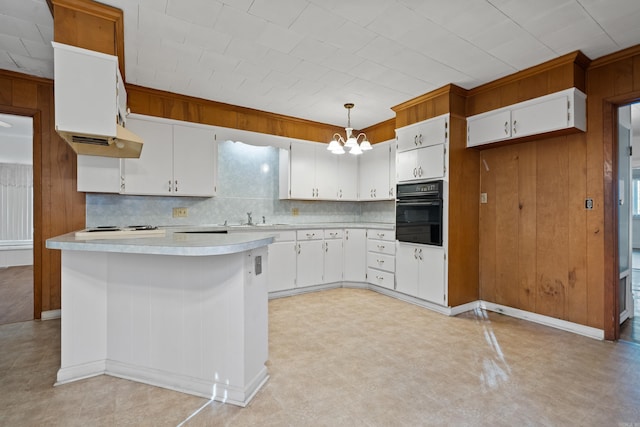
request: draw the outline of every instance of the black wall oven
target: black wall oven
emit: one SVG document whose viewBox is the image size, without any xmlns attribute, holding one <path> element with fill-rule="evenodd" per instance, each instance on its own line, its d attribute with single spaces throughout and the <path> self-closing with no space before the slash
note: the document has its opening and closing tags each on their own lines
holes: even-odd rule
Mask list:
<svg viewBox="0 0 640 427">
<path fill-rule="evenodd" d="M 397 188 L 396 215 L 396 237 L 397 241 L 442 246 L 443 242 L 443 180 L 418 183 L 398 184 Z"/>
</svg>

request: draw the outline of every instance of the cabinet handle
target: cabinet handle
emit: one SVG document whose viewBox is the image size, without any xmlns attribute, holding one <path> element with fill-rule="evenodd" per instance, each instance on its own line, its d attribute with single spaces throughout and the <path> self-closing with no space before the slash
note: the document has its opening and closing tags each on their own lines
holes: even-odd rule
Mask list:
<svg viewBox="0 0 640 427">
<path fill-rule="evenodd" d="M 413 172 L 413 176 L 416 177 L 417 177 L 417 168 L 414 168 Z"/>
<path fill-rule="evenodd" d="M 175 192 L 178 192 L 178 182 L 179 181 L 175 180 Z"/>
<path fill-rule="evenodd" d="M 349 234 L 348 230 L 346 231 L 345 232 L 345 240 L 348 240 L 349 238 Z"/>
<path fill-rule="evenodd" d="M 509 122 L 505 121 L 504 128 L 505 134 L 508 135 L 508 123 Z"/>
<path fill-rule="evenodd" d="M 299 243 L 297 246 L 297 254 L 300 254 L 301 252 L 301 246 Z"/>
<path fill-rule="evenodd" d="M 385 234 L 386 233 L 377 233 L 377 236 L 380 238 L 384 238 Z"/>
<path fill-rule="evenodd" d="M 373 194 L 374 198 L 377 197 L 377 189 L 373 189 Z"/>
<path fill-rule="evenodd" d="M 423 141 L 423 136 L 424 135 L 420 134 L 418 139 L 419 145 L 422 145 Z"/>
<path fill-rule="evenodd" d="M 517 122 L 518 121 L 514 120 L 513 125 L 513 133 L 515 134 L 517 133 L 517 129 L 516 124 L 517 126 Z"/>
<path fill-rule="evenodd" d="M 414 138 L 414 145 L 416 145 L 417 147 L 418 143 L 418 135 L 415 135 Z"/>
<path fill-rule="evenodd" d="M 417 252 L 417 248 L 414 248 L 414 259 L 418 259 Z"/>
<path fill-rule="evenodd" d="M 124 191 L 125 189 L 125 181 L 124 176 L 121 176 L 121 191 Z"/>
<path fill-rule="evenodd" d="M 324 243 L 325 248 L 325 252 L 328 252 L 328 246 L 329 246 L 327 242 Z"/>
<path fill-rule="evenodd" d="M 172 192 L 172 183 L 170 179 L 168 182 L 168 191 L 171 192 Z"/>
<path fill-rule="evenodd" d="M 377 261 L 377 263 L 381 265 L 384 264 L 384 260 L 379 259 L 375 260 Z"/>
<path fill-rule="evenodd" d="M 419 260 L 423 260 L 422 253 L 422 249 L 419 249 L 418 252 L 418 256 Z"/>
<path fill-rule="evenodd" d="M 384 277 L 382 276 L 376 276 L 376 279 L 380 281 L 383 281 Z"/>
<path fill-rule="evenodd" d="M 342 189 L 340 189 L 339 192 L 339 198 L 342 198 L 343 196 Z"/>
<path fill-rule="evenodd" d="M 421 165 L 418 169 L 418 176 L 421 177 L 422 177 L 423 171 L 421 167 Z"/>
<path fill-rule="evenodd" d="M 383 245 L 377 245 L 377 248 L 380 250 L 384 250 L 385 246 Z"/>
<path fill-rule="evenodd" d="M 315 236 L 315 233 L 306 233 L 307 238 L 311 238 Z"/>
<path fill-rule="evenodd" d="M 335 238 L 336 236 L 337 238 L 338 233 L 332 232 L 330 232 L 330 236 Z"/>
</svg>

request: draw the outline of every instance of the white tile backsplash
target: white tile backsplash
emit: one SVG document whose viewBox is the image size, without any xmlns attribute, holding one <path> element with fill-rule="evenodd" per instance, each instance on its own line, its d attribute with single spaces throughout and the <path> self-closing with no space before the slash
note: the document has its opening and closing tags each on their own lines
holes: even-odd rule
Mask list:
<svg viewBox="0 0 640 427">
<path fill-rule="evenodd" d="M 278 193 L 278 173 L 279 165 L 278 148 L 253 146 L 237 142 L 226 141 L 219 143 L 218 160 L 218 187 L 217 196 L 212 198 L 184 197 L 138 196 L 103 194 L 86 194 L 86 226 L 111 225 L 136 225 L 141 224 L 164 225 L 189 225 L 222 224 L 226 221 L 230 224 L 247 222 L 247 212 L 252 212 L 253 222 L 261 222 L 264 215 L 267 223 L 285 223 L 290 224 L 328 222 L 395 222 L 394 205 L 392 201 L 369 202 L 343 202 L 280 200 Z M 188 207 L 188 218 L 172 218 L 173 207 Z M 300 215 L 292 216 L 292 208 L 297 208 Z"/>
</svg>

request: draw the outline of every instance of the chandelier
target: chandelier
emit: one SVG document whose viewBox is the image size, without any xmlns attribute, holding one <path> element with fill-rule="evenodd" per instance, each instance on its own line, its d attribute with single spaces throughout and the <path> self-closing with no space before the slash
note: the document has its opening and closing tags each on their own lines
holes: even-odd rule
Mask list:
<svg viewBox="0 0 640 427">
<path fill-rule="evenodd" d="M 347 109 L 348 115 L 348 123 L 345 129 L 346 133 L 346 138 L 337 133 L 334 134 L 327 149 L 329 150 L 334 154 L 343 154 L 348 150 L 350 154 L 357 155 L 362 154 L 363 151 L 370 150 L 373 148 L 367 138 L 366 134 L 360 132 L 355 138 L 352 134 L 353 130 L 350 123 L 350 112 L 354 105 L 353 103 L 347 103 L 343 105 Z"/>
</svg>

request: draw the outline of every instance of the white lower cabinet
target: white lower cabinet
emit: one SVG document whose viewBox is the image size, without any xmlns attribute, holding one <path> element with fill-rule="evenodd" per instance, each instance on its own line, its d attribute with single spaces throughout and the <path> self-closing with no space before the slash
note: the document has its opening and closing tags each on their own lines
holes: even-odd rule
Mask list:
<svg viewBox="0 0 640 427">
<path fill-rule="evenodd" d="M 443 247 L 405 243 L 398 243 L 396 255 L 396 290 L 403 293 L 441 305 L 446 305 L 447 301 L 446 294 L 446 265 L 445 252 Z"/>
<path fill-rule="evenodd" d="M 392 230 L 369 229 L 367 232 L 367 282 L 376 285 L 390 289 L 395 289 L 395 278 L 394 274 L 395 270 L 395 234 Z"/>
<path fill-rule="evenodd" d="M 328 229 L 324 231 L 324 241 L 323 274 L 322 283 L 333 283 L 342 281 L 343 275 L 343 229 Z"/>
<path fill-rule="evenodd" d="M 346 229 L 344 232 L 344 238 L 343 243 L 344 247 L 343 270 L 343 280 L 351 282 L 366 282 L 367 261 L 366 234 L 366 229 Z"/>
<path fill-rule="evenodd" d="M 296 241 L 296 231 L 282 231 L 275 239 L 274 243 L 268 246 L 268 270 L 269 274 L 268 281 L 268 291 L 271 292 L 295 288 L 296 274 L 296 256 L 297 252 Z"/>
<path fill-rule="evenodd" d="M 324 255 L 324 251 L 323 230 L 297 230 L 297 256 L 296 260 L 297 266 L 297 274 L 296 287 L 303 287 L 321 284 L 323 280 L 324 267 L 323 263 Z"/>
</svg>

